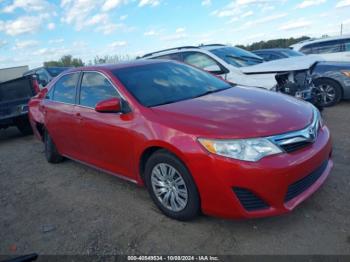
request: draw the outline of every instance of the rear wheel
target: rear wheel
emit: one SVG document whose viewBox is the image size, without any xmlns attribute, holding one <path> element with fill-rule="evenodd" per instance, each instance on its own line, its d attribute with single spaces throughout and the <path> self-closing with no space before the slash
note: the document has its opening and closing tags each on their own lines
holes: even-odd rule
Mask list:
<svg viewBox="0 0 350 262">
<path fill-rule="evenodd" d="M 45 154 L 46 158 L 49 163 L 58 163 L 63 161 L 63 156 L 61 156 L 58 152 L 56 147 L 51 137 L 47 131 L 45 131 L 44 138 L 45 150 Z"/>
<path fill-rule="evenodd" d="M 340 85 L 336 82 L 330 79 L 318 79 L 320 80 L 315 80 L 315 92 L 317 99 L 318 102 L 321 106 L 328 107 L 332 106 L 336 104 L 341 100 L 342 96 L 342 89 Z"/>
<path fill-rule="evenodd" d="M 21 117 L 17 119 L 16 119 L 15 123 L 18 130 L 24 135 L 29 135 L 33 134 L 33 131 L 29 121 L 27 117 Z"/>
<path fill-rule="evenodd" d="M 173 155 L 163 150 L 161 150 L 153 154 L 147 162 L 145 170 L 145 180 L 147 188 L 153 200 L 159 209 L 166 215 L 171 218 L 184 221 L 193 219 L 199 214 L 200 208 L 200 198 L 195 184 L 189 172 L 182 162 Z"/>
</svg>

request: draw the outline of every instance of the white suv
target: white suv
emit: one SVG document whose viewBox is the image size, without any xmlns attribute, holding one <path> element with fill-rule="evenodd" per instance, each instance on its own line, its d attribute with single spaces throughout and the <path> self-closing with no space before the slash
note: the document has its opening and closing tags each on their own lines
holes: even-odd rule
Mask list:
<svg viewBox="0 0 350 262">
<path fill-rule="evenodd" d="M 289 58 L 267 62 L 264 62 L 262 58 L 251 52 L 235 47 L 217 44 L 213 45 L 193 46 L 186 46 L 159 51 L 144 55 L 141 59 L 167 59 L 180 61 L 197 67 L 219 76 L 232 83 L 249 86 L 253 86 L 281 92 L 311 101 L 312 97 L 311 93 L 313 86 L 311 75 L 312 68 L 317 62 L 318 57 L 308 56 L 304 56 Z"/>
<path fill-rule="evenodd" d="M 303 41 L 294 45 L 290 46 L 293 50 L 299 51 L 305 54 L 316 54 L 323 58 L 324 60 L 329 61 L 343 61 L 350 62 L 350 35 L 344 36 L 325 38 L 313 40 L 309 40 Z"/>
</svg>

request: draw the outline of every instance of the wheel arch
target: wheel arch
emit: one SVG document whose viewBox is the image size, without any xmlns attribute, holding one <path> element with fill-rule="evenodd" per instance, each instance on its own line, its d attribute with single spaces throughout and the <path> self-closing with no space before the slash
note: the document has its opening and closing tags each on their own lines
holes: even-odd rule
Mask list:
<svg viewBox="0 0 350 262">
<path fill-rule="evenodd" d="M 162 150 L 166 151 L 171 154 L 173 155 L 181 161 L 184 166 L 190 171 L 189 167 L 186 163 L 186 158 L 184 154 L 178 149 L 172 145 L 161 141 L 155 141 L 153 142 L 148 144 L 139 155 L 138 160 L 138 172 L 139 180 L 142 185 L 144 184 L 144 173 L 146 164 L 149 158 L 155 153 Z"/>
</svg>

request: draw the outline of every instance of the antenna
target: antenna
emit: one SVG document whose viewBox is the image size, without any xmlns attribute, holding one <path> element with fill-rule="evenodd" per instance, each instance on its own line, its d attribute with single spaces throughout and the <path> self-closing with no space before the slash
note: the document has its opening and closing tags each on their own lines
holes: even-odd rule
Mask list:
<svg viewBox="0 0 350 262">
<path fill-rule="evenodd" d="M 340 33 L 341 37 L 343 33 L 343 23 L 341 23 L 341 28 Z"/>
</svg>

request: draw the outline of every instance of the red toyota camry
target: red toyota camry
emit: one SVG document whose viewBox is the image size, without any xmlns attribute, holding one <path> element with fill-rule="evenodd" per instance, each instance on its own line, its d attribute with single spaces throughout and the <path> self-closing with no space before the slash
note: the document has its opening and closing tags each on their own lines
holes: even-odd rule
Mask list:
<svg viewBox="0 0 350 262">
<path fill-rule="evenodd" d="M 47 161 L 58 164 L 65 157 L 78 161 L 141 185 L 145 184 L 154 202 L 163 213 L 172 218 L 186 220 L 193 218 L 201 211 L 206 214 L 228 218 L 250 218 L 277 215 L 290 211 L 317 190 L 329 175 L 333 165 L 331 158 L 332 150 L 330 134 L 317 109 L 310 104 L 288 96 L 256 88 L 231 85 L 205 72 L 177 62 L 150 60 L 108 66 L 76 68 L 65 72 L 50 83 L 48 87 L 31 100 L 29 107 L 31 124 L 36 135 L 44 141 Z"/>
</svg>

